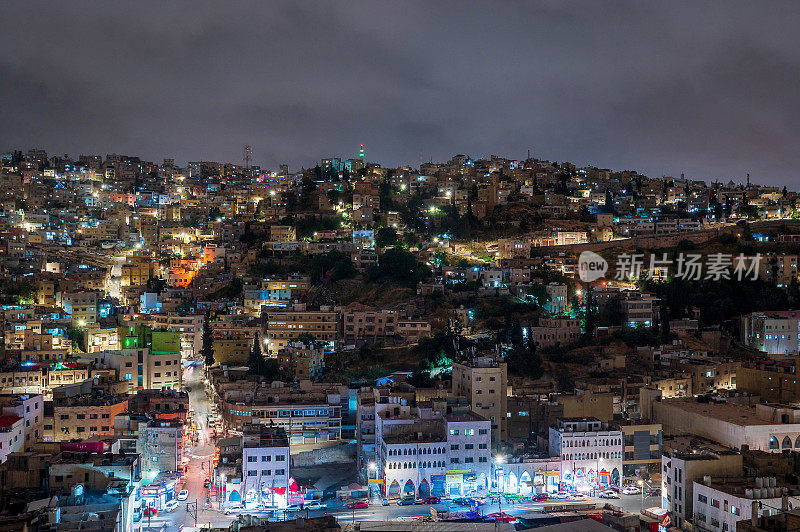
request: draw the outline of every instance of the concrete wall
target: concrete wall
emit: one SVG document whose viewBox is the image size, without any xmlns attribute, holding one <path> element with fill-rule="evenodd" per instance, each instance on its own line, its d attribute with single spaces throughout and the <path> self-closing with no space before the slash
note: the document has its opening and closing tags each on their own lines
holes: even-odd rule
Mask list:
<svg viewBox="0 0 800 532">
<path fill-rule="evenodd" d="M 305 467 L 329 463 L 351 463 L 355 461 L 356 451 L 356 443 L 347 443 L 338 445 L 299 453 L 291 455 L 291 467 Z"/>
</svg>

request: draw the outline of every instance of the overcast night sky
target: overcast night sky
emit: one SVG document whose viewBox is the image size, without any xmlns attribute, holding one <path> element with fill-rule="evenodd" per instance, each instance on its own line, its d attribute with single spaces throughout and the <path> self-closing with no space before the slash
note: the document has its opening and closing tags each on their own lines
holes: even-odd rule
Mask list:
<svg viewBox="0 0 800 532">
<path fill-rule="evenodd" d="M 0 151 L 43 147 L 51 153 L 122 153 L 156 161 L 163 159 L 241 161 L 243 144 L 251 144 L 255 162 L 267 168 L 312 166 L 323 156 L 353 157 L 364 141 L 368 160 L 395 165 L 447 159 L 458 152 L 478 157 L 494 154 L 523 159 L 529 148 L 536 157 L 616 169 L 635 169 L 653 176 L 685 174 L 689 177 L 743 181 L 747 171 L 757 183 L 800 186 L 800 3 L 750 2 L 407 2 L 393 2 L 81 2 L 3 2 L 0 13 Z"/>
</svg>

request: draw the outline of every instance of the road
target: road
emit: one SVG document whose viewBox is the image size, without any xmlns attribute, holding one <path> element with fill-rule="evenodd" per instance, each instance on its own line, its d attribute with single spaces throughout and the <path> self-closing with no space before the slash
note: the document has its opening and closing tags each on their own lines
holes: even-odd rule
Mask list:
<svg viewBox="0 0 800 532">
<path fill-rule="evenodd" d="M 336 515 L 338 519 L 343 521 L 354 520 L 387 520 L 424 515 L 430 515 L 431 506 L 439 512 L 456 511 L 469 511 L 468 507 L 452 505 L 448 501 L 444 501 L 439 505 L 427 505 L 399 506 L 393 501 L 389 506 L 382 506 L 375 504 L 366 509 L 351 510 L 344 508 L 329 508 L 325 510 L 307 513 L 312 517 L 328 514 Z M 640 495 L 621 495 L 621 499 L 600 499 L 591 497 L 579 500 L 569 501 L 558 501 L 546 503 L 536 503 L 529 501 L 518 504 L 502 504 L 502 511 L 507 514 L 516 515 L 545 510 L 548 507 L 556 506 L 583 505 L 589 503 L 609 504 L 620 507 L 626 512 L 635 513 L 640 512 L 642 501 Z M 501 511 L 501 506 L 496 504 L 487 504 L 480 507 L 481 514 L 485 515 Z M 644 497 L 644 508 L 660 506 L 660 497 Z"/>
<path fill-rule="evenodd" d="M 206 396 L 203 382 L 204 374 L 202 366 L 184 368 L 183 386 L 191 388 L 189 394 L 190 406 L 194 411 L 198 429 L 198 445 L 185 450 L 186 455 L 190 459 L 182 488 L 189 491 L 187 501 L 181 501 L 178 509 L 170 513 L 161 513 L 150 520 L 150 531 L 164 530 L 177 531 L 181 526 L 191 527 L 197 524 L 228 526 L 234 517 L 225 516 L 222 512 L 203 508 L 208 497 L 208 490 L 203 487 L 204 479 L 210 477 L 211 460 L 214 452 L 214 445 L 207 426 L 207 417 L 210 412 L 210 402 Z M 143 518 L 137 525 L 141 526 L 140 530 L 148 531 L 148 518 Z M 197 521 L 195 521 L 195 504 L 197 508 Z"/>
<path fill-rule="evenodd" d="M 296 516 L 311 517 L 316 517 L 324 515 L 333 515 L 341 522 L 358 521 L 375 521 L 400 519 L 431 515 L 432 506 L 439 512 L 448 512 L 469 511 L 468 507 L 452 505 L 447 501 L 434 505 L 421 505 L 399 506 L 394 502 L 387 506 L 382 506 L 378 503 L 372 505 L 366 509 L 348 509 L 337 502 L 328 501 L 331 507 L 323 510 L 298 512 L 280 516 L 276 516 L 276 520 L 291 519 Z M 530 501 L 519 504 L 502 504 L 502 508 L 498 504 L 483 505 L 480 509 L 481 514 L 485 515 L 501 511 L 511 515 L 517 515 L 543 511 L 550 507 L 556 506 L 561 507 L 574 505 L 579 507 L 591 503 L 609 504 L 620 507 L 626 512 L 639 513 L 642 502 L 640 495 L 623 496 L 619 499 L 610 500 L 604 499 L 590 498 L 568 501 L 558 501 L 546 503 L 534 503 Z M 645 497 L 643 507 L 647 508 L 660 505 L 660 497 Z"/>
<path fill-rule="evenodd" d="M 111 259 L 113 263 L 108 281 L 106 287 L 109 297 L 114 298 L 121 301 L 121 280 L 122 266 L 126 260 L 125 254 L 120 256 L 115 256 Z"/>
</svg>

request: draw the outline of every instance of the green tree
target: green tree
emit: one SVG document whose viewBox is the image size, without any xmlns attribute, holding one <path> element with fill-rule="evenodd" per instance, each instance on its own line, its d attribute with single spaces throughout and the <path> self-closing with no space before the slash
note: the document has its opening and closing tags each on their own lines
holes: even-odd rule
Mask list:
<svg viewBox="0 0 800 532">
<path fill-rule="evenodd" d="M 535 380 L 541 378 L 544 373 L 542 357 L 537 351 L 536 345 L 532 338 L 527 342 L 527 346 L 521 345 L 512 349 L 506 357 L 509 372 L 519 376 L 531 378 Z"/>
<path fill-rule="evenodd" d="M 166 281 L 157 277 L 152 277 L 147 280 L 146 285 L 146 291 L 152 292 L 159 293 L 163 291 L 166 287 Z"/>
<path fill-rule="evenodd" d="M 320 342 L 317 341 L 313 336 L 313 335 L 308 332 L 303 332 L 297 337 L 296 341 L 301 343 L 310 348 L 315 349 L 320 346 Z"/>
<path fill-rule="evenodd" d="M 545 306 L 551 299 L 550 295 L 547 291 L 545 285 L 536 283 L 530 286 L 527 291 L 527 299 L 536 305 L 541 308 Z"/>
<path fill-rule="evenodd" d="M 69 326 L 66 331 L 66 335 L 71 341 L 73 349 L 78 350 L 85 352 L 86 350 L 86 340 L 84 331 L 78 328 L 73 327 Z"/>
<path fill-rule="evenodd" d="M 204 318 L 202 337 L 202 345 L 201 352 L 204 357 L 206 366 L 210 366 L 214 364 L 213 340 L 211 334 L 208 314 L 206 314 Z"/>
<path fill-rule="evenodd" d="M 369 273 L 370 280 L 388 279 L 398 283 L 410 286 L 414 286 L 419 282 L 426 278 L 430 275 L 430 270 L 423 264 L 411 253 L 398 248 L 393 248 L 388 250 L 379 257 L 379 265 L 371 269 Z"/>
<path fill-rule="evenodd" d="M 355 277 L 356 271 L 350 257 L 336 250 L 314 256 L 311 267 L 311 276 L 313 281 L 324 280 L 333 281 Z"/>
<path fill-rule="evenodd" d="M 250 369 L 250 373 L 261 375 L 264 367 L 264 358 L 262 354 L 261 347 L 260 337 L 258 333 L 256 333 L 247 364 Z"/>
<path fill-rule="evenodd" d="M 375 237 L 375 243 L 376 247 L 382 248 L 397 244 L 398 236 L 396 231 L 394 228 L 386 227 L 382 227 L 376 232 Z"/>
<path fill-rule="evenodd" d="M 622 325 L 623 319 L 622 305 L 620 296 L 614 296 L 608 300 L 604 306 L 600 310 L 598 314 L 598 322 L 600 326 L 609 327 Z"/>
</svg>

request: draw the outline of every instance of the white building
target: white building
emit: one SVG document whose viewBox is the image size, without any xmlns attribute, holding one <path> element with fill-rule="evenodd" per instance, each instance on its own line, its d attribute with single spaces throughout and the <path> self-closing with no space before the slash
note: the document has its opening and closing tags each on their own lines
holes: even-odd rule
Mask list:
<svg viewBox="0 0 800 532">
<path fill-rule="evenodd" d="M 15 415 L 2 415 L 0 418 L 0 463 L 5 462 L 9 454 L 14 452 L 18 452 L 22 450 L 24 445 L 24 422 L 23 418 Z"/>
<path fill-rule="evenodd" d="M 687 519 L 691 522 L 694 510 L 694 503 L 697 499 L 694 493 L 695 481 L 700 480 L 709 475 L 721 476 L 725 475 L 736 476 L 741 475 L 743 464 L 742 455 L 734 451 L 697 452 L 685 451 L 671 451 L 662 455 L 662 477 L 661 492 L 662 502 L 661 507 L 666 510 L 675 526 L 681 527 Z"/>
<path fill-rule="evenodd" d="M 623 439 L 621 430 L 609 430 L 608 425 L 595 418 L 562 418 L 549 430 L 550 455 L 561 457 L 561 479 L 567 488 L 573 487 L 579 491 L 589 491 L 596 486 L 619 485 L 623 469 Z"/>
<path fill-rule="evenodd" d="M 490 462 L 491 450 L 491 437 L 490 422 L 473 412 L 452 413 L 443 415 L 428 408 L 415 408 L 409 412 L 396 415 L 390 410 L 378 413 L 376 417 L 376 436 L 379 445 L 377 467 L 377 474 L 382 476 L 384 494 L 391 498 L 407 496 L 450 495 L 457 496 L 473 490 L 483 491 L 489 489 L 491 470 Z"/>
<path fill-rule="evenodd" d="M 753 313 L 741 317 L 741 340 L 749 346 L 769 354 L 778 355 L 797 355 L 800 351 L 800 311 L 776 311 L 765 313 Z"/>
<path fill-rule="evenodd" d="M 771 452 L 800 449 L 800 407 L 770 403 L 750 407 L 720 401 L 700 402 L 689 398 L 660 399 L 652 403 L 652 418 L 654 422 L 662 424 L 664 433 L 668 435 L 692 434 L 718 443 L 727 447 L 739 449 L 746 445 L 750 449 Z"/>
<path fill-rule="evenodd" d="M 0 395 L 0 414 L 4 416 L 17 416 L 22 418 L 24 423 L 24 448 L 27 450 L 31 449 L 33 444 L 43 439 L 44 408 L 44 397 L 40 394 L 11 394 L 7 395 Z"/>
<path fill-rule="evenodd" d="M 694 481 L 694 509 L 692 523 L 699 529 L 714 532 L 733 531 L 737 530 L 737 521 L 751 519 L 755 502 L 758 515 L 770 516 L 780 513 L 784 501 L 783 497 L 789 493 L 789 489 L 796 490 L 797 486 L 789 486 L 773 477 L 741 478 L 714 478 L 707 476 L 700 482 Z M 792 496 L 792 504 L 798 504 L 798 498 Z"/>
<path fill-rule="evenodd" d="M 248 508 L 262 503 L 272 505 L 282 506 L 286 504 L 285 494 L 288 489 L 290 476 L 289 471 L 290 448 L 287 436 L 283 429 L 262 424 L 245 424 L 243 428 L 242 447 L 242 494 L 244 503 Z"/>
</svg>

